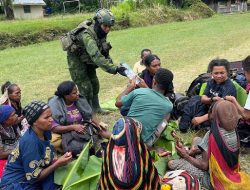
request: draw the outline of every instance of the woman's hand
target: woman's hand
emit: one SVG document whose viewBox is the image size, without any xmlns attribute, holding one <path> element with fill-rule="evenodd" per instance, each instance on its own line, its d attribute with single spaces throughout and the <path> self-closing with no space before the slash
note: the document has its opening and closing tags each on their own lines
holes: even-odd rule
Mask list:
<svg viewBox="0 0 250 190">
<path fill-rule="evenodd" d="M 216 97 L 212 97 L 212 101 L 214 102 L 217 101 L 222 100 L 222 98 L 217 96 Z"/>
<path fill-rule="evenodd" d="M 237 101 L 235 97 L 233 96 L 225 96 L 224 99 L 233 103 L 235 103 Z"/>
<path fill-rule="evenodd" d="M 108 126 L 109 125 L 103 122 L 100 122 L 99 125 L 100 129 L 105 130 L 107 130 Z"/>
<path fill-rule="evenodd" d="M 104 138 L 107 139 L 109 139 L 111 137 L 112 133 L 106 129 L 102 129 L 101 131 L 100 129 L 99 135 Z"/>
<path fill-rule="evenodd" d="M 136 77 L 132 78 L 134 79 L 129 80 L 129 82 L 127 86 L 127 90 L 128 89 L 131 91 L 135 89 L 136 85 Z"/>
<path fill-rule="evenodd" d="M 87 132 L 86 126 L 84 125 L 78 124 L 77 124 L 73 125 L 74 132 L 75 131 L 79 133 L 84 134 Z"/>
<path fill-rule="evenodd" d="M 45 168 L 43 168 L 37 180 L 40 181 L 42 181 L 44 179 L 57 168 L 68 164 L 71 160 L 72 159 L 72 155 L 71 152 L 68 152 L 66 153 L 62 156 L 56 160 L 54 160 L 53 164 L 52 164 Z"/>
<path fill-rule="evenodd" d="M 143 88 L 148 88 L 148 87 L 144 80 L 143 79 L 138 77 L 140 81 L 137 85 L 138 87 Z"/>
<path fill-rule="evenodd" d="M 183 158 L 187 158 L 189 155 L 189 153 L 183 146 L 181 147 L 177 145 L 175 146 L 177 147 L 175 147 L 179 155 Z"/>
<path fill-rule="evenodd" d="M 72 156 L 71 152 L 66 152 L 65 154 L 57 159 L 55 163 L 56 165 L 56 167 L 60 167 L 66 165 L 72 160 Z"/>
<path fill-rule="evenodd" d="M 24 116 L 22 115 L 19 117 L 18 118 L 16 124 L 22 123 L 21 122 L 24 118 Z"/>
<path fill-rule="evenodd" d="M 196 126 L 197 126 L 202 122 L 200 122 L 198 117 L 194 117 L 191 121 L 192 124 Z"/>
<path fill-rule="evenodd" d="M 194 157 L 196 155 L 201 153 L 201 150 L 198 148 L 192 147 L 188 152 L 189 156 L 193 156 Z"/>
<path fill-rule="evenodd" d="M 176 141 L 181 141 L 181 138 L 177 135 L 176 131 L 173 130 L 171 133 L 171 134 Z"/>
</svg>

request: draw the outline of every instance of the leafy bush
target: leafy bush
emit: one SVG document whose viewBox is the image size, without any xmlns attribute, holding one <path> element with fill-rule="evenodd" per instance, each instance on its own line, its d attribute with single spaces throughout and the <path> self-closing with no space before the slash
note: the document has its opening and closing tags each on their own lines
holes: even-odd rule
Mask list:
<svg viewBox="0 0 250 190">
<path fill-rule="evenodd" d="M 183 7 L 186 8 L 187 8 L 193 5 L 198 4 L 203 2 L 200 0 L 183 0 Z"/>
<path fill-rule="evenodd" d="M 126 28 L 130 26 L 135 27 L 142 26 L 146 26 L 151 24 L 162 23 L 170 22 L 175 21 L 179 21 L 186 20 L 186 18 L 190 18 L 190 12 L 188 17 L 186 16 L 186 12 L 183 11 L 178 9 L 167 6 L 154 4 L 150 7 L 146 7 L 145 5 L 136 11 L 135 10 L 134 3 L 132 7 L 128 2 L 123 3 L 116 7 L 112 7 L 111 10 L 115 16 L 116 20 L 116 24 L 113 29 L 117 29 Z"/>
<path fill-rule="evenodd" d="M 0 21 L 6 20 L 6 18 L 4 14 L 0 14 Z"/>
<path fill-rule="evenodd" d="M 168 5 L 169 4 L 169 0 L 144 0 L 144 2 L 143 0 L 141 4 L 147 5 L 147 6 L 162 5 Z"/>
<path fill-rule="evenodd" d="M 117 6 L 115 6 L 111 7 L 111 12 L 115 15 L 116 23 L 116 29 L 125 28 L 129 27 L 130 25 L 129 18 L 129 14 L 134 11 L 135 11 L 135 5 L 133 1 L 127 1 L 123 3 L 122 3 Z"/>
<path fill-rule="evenodd" d="M 124 3 L 129 5 L 131 9 L 131 10 L 135 11 L 137 9 L 137 5 L 136 1 L 132 0 L 126 0 Z"/>
<path fill-rule="evenodd" d="M 158 23 L 164 23 L 177 21 L 192 20 L 199 18 L 200 18 L 198 13 L 187 10 L 182 10 L 171 7 L 160 5 L 154 5 L 153 7 L 145 9 L 141 9 L 140 11 L 129 14 L 130 24 L 132 26 L 145 26 Z"/>
<path fill-rule="evenodd" d="M 204 3 L 202 2 L 201 2 L 191 5 L 190 9 L 191 7 L 191 11 L 192 10 L 200 15 L 201 17 L 206 18 L 213 16 L 216 13 L 213 10 Z"/>
<path fill-rule="evenodd" d="M 48 18 L 47 19 L 31 20 L 13 21 L 11 25 L 7 22 L 2 21 L 0 25 L 0 41 L 5 42 L 0 44 L 0 50 L 9 47 L 14 47 L 22 45 L 26 45 L 39 42 L 46 41 L 50 41 L 56 39 L 65 32 L 77 26 L 81 22 L 89 18 L 93 17 L 93 14 L 80 14 L 76 15 L 66 15 L 62 18 L 61 16 Z M 131 27 L 137 27 L 169 22 L 191 20 L 202 18 L 206 18 L 212 16 L 214 13 L 209 7 L 202 3 L 197 3 L 193 5 L 187 9 L 179 9 L 168 6 L 154 4 L 152 7 L 147 7 L 136 9 L 137 3 L 131 0 L 129 0 L 117 6 L 111 8 L 112 13 L 113 12 L 116 19 L 116 25 L 111 29 L 116 30 Z M 24 25 L 27 27 L 22 27 Z"/>
</svg>

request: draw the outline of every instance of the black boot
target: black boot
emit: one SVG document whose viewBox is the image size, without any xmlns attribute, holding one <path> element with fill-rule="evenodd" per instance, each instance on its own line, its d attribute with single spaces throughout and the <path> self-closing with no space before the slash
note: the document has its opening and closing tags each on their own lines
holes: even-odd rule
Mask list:
<svg viewBox="0 0 250 190">
<path fill-rule="evenodd" d="M 92 100 L 92 104 L 93 110 L 95 113 L 103 114 L 106 115 L 104 114 L 109 114 L 110 112 L 110 111 L 102 109 L 100 106 L 99 101 L 98 95 L 94 95 Z"/>
</svg>

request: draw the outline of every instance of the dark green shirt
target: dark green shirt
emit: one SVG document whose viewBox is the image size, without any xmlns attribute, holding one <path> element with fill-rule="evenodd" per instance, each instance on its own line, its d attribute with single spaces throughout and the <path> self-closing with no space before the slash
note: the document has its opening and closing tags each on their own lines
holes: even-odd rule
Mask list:
<svg viewBox="0 0 250 190">
<path fill-rule="evenodd" d="M 111 58 L 106 58 L 104 57 L 106 56 L 102 55 L 100 45 L 101 42 L 97 37 L 94 31 L 93 26 L 92 24 L 89 28 L 79 34 L 80 41 L 83 45 L 83 51 L 85 51 L 81 57 L 83 60 L 87 60 L 88 65 L 89 64 L 93 64 L 99 67 L 105 71 L 112 74 L 116 74 L 116 67 L 113 63 Z M 103 39 L 102 42 L 106 41 L 106 39 Z"/>
</svg>

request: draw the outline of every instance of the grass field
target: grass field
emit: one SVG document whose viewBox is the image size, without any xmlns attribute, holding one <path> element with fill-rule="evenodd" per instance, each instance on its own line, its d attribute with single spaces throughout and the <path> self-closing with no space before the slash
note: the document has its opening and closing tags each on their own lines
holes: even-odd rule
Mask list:
<svg viewBox="0 0 250 190">
<path fill-rule="evenodd" d="M 236 14 L 217 15 L 211 18 L 207 19 L 150 26 L 151 27 L 135 28 L 110 32 L 109 39 L 113 47 L 111 54 L 115 64 L 124 61 L 132 66 L 139 58 L 139 52 L 144 48 L 149 48 L 161 58 L 162 67 L 170 68 L 175 75 L 174 84 L 176 92 L 184 92 L 192 80 L 199 74 L 206 71 L 207 64 L 212 59 L 217 57 L 229 59 L 229 61 L 240 60 L 250 54 L 250 13 Z M 70 79 L 67 67 L 66 58 L 66 53 L 62 51 L 59 40 L 22 47 L 6 49 L 0 52 L 0 82 L 1 84 L 8 80 L 16 83 L 21 86 L 23 97 L 23 106 L 32 100 L 42 100 L 46 101 L 48 97 L 52 96 L 57 86 L 61 81 Z M 111 98 L 115 97 L 122 91 L 128 80 L 121 76 L 114 76 L 106 73 L 98 68 L 98 74 L 101 86 L 100 97 L 101 102 L 107 101 Z M 247 171 L 250 171 L 249 154 L 248 150 L 244 150 L 244 154 L 240 156 L 243 163 L 242 168 Z M 112 125 L 119 116 L 118 112 L 114 112 L 107 116 L 98 116 L 105 122 Z M 191 139 L 196 133 L 189 133 L 186 138 Z M 4 28 L 8 31 L 8 25 L 4 26 L 0 26 L 0 32 Z"/>
<path fill-rule="evenodd" d="M 60 15 L 41 19 L 29 20 L 12 20 L 8 21 L 8 20 L 0 22 L 0 33 L 20 34 L 20 33 L 31 32 L 36 33 L 46 29 L 57 28 L 61 28 L 67 30 L 74 27 L 85 19 L 90 18 L 94 15 L 92 14 L 78 14 L 74 15 L 64 15 L 66 16 Z"/>
<path fill-rule="evenodd" d="M 162 66 L 171 69 L 175 75 L 174 84 L 176 92 L 184 92 L 190 82 L 198 74 L 205 71 L 208 63 L 211 59 L 218 57 L 230 59 L 230 61 L 242 59 L 248 55 L 250 51 L 250 13 L 245 14 L 221 15 L 208 19 L 185 22 L 173 23 L 140 28 L 136 28 L 119 31 L 113 31 L 109 36 L 113 49 L 110 51 L 116 65 L 123 60 L 132 66 L 139 58 L 139 51 L 144 48 L 149 48 L 161 58 Z M 66 53 L 62 51 L 59 40 L 50 42 L 16 48 L 12 48 L 0 51 L 0 63 L 1 68 L 0 83 L 10 80 L 17 83 L 22 87 L 24 104 L 34 99 L 40 99 L 45 100 L 52 95 L 59 82 L 70 79 L 67 68 L 66 57 Z M 107 74 L 98 68 L 98 75 L 100 80 L 101 86 L 100 96 L 102 101 L 106 101 L 112 96 L 116 96 L 123 88 L 127 81 L 124 77 Z"/>
<path fill-rule="evenodd" d="M 177 21 L 198 19 L 199 18 L 206 18 L 212 16 L 212 14 L 204 15 L 192 9 L 176 9 L 176 8 L 157 5 L 152 8 L 142 9 L 138 12 L 130 10 L 130 11 L 126 10 L 126 18 L 124 18 L 124 9 L 117 7 L 112 8 L 116 21 L 115 29 L 120 29 L 125 27 L 146 26 L 151 24 L 171 22 Z M 94 12 L 90 13 L 83 13 L 72 15 L 74 14 L 65 14 L 49 16 L 42 19 L 26 20 L 8 20 L 2 21 L 0 17 L 0 33 L 7 33 L 11 35 L 24 35 L 28 33 L 37 33 L 49 29 L 59 29 L 62 31 L 69 30 L 77 25 L 84 20 L 88 18 L 93 18 L 95 13 Z M 123 24 L 120 22 L 125 22 L 123 21 L 127 21 L 129 25 Z"/>
<path fill-rule="evenodd" d="M 45 42 L 48 41 L 52 41 L 58 38 L 63 34 L 75 27 L 82 21 L 93 17 L 95 13 L 84 13 L 86 14 L 64 15 L 59 15 L 47 17 L 42 19 L 28 20 L 20 20 L 4 21 L 0 21 L 0 50 L 12 47 L 18 47 L 23 45 L 27 45 Z M 212 16 L 213 12 L 208 7 L 204 9 L 203 5 L 198 5 L 189 9 L 177 9 L 172 7 L 160 6 L 158 5 L 151 8 L 141 9 L 138 11 L 125 11 L 124 9 L 117 7 L 113 7 L 112 10 L 114 14 L 116 23 L 112 30 L 118 30 L 131 27 L 135 27 L 148 26 L 163 23 L 167 23 L 177 21 L 192 20 L 202 18 L 207 18 Z M 203 7 L 202 9 L 199 9 L 199 6 Z"/>
</svg>

